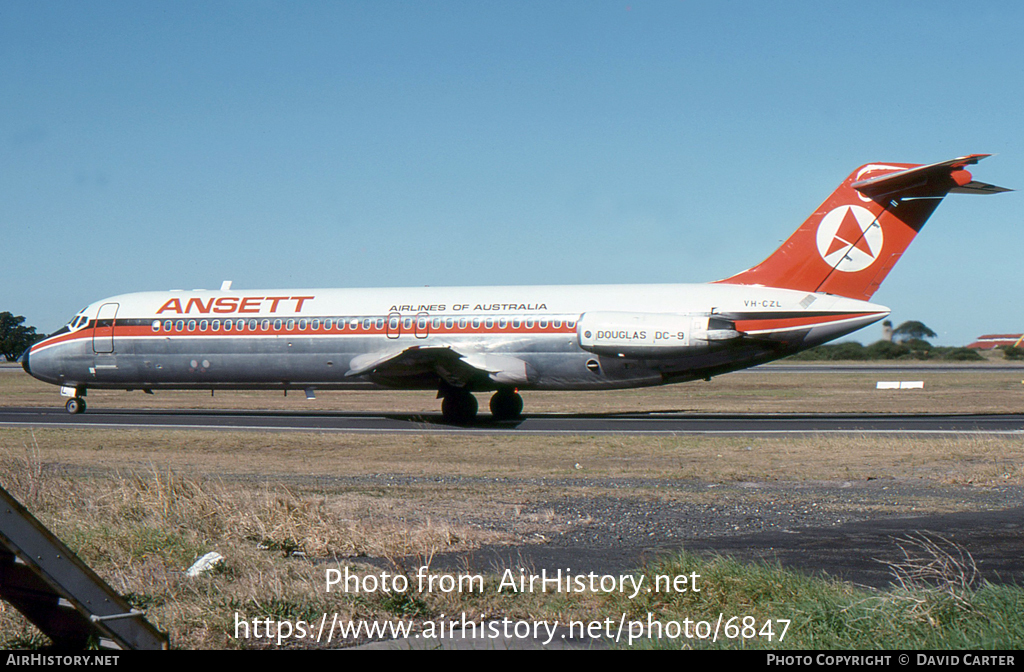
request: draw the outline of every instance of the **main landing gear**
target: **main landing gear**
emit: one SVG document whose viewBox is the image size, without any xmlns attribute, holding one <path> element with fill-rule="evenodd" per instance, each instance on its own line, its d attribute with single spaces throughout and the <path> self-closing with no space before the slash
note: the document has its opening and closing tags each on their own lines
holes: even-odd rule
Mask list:
<svg viewBox="0 0 1024 672">
<path fill-rule="evenodd" d="M 499 389 L 492 397 L 489 404 L 491 412 L 496 421 L 516 419 L 520 417 L 523 409 L 523 398 L 513 389 L 506 388 L 504 389 Z"/>
<path fill-rule="evenodd" d="M 452 388 L 443 391 L 442 414 L 444 422 L 451 424 L 469 424 L 473 422 L 478 410 L 478 403 L 475 397 L 467 390 L 460 388 Z"/>
<path fill-rule="evenodd" d="M 445 423 L 452 424 L 471 424 L 474 420 L 478 411 L 478 402 L 471 392 L 463 388 L 445 388 L 438 393 L 443 398 L 442 405 L 442 416 Z M 497 421 L 512 420 L 520 417 L 523 409 L 523 399 L 514 389 L 504 388 L 498 390 L 491 398 L 489 406 L 493 419 Z"/>
</svg>

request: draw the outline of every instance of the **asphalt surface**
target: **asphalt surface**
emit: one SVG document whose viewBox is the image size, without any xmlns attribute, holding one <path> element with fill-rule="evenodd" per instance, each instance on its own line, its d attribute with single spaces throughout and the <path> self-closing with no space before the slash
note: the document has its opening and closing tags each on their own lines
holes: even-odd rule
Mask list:
<svg viewBox="0 0 1024 672">
<path fill-rule="evenodd" d="M 1024 488 L 1016 486 L 992 487 L 939 486 L 886 478 L 850 482 L 750 483 L 721 484 L 685 479 L 551 479 L 545 483 L 559 488 L 587 486 L 603 489 L 604 494 L 587 496 L 569 494 L 522 505 L 522 515 L 546 514 L 556 521 L 530 542 L 509 546 L 484 546 L 471 552 L 439 554 L 432 558 L 433 569 L 488 571 L 513 567 L 613 574 L 632 571 L 660 557 L 683 550 L 700 554 L 727 555 L 745 561 L 764 560 L 810 574 L 827 576 L 877 588 L 887 587 L 895 580 L 891 565 L 906 559 L 899 545 L 923 535 L 953 553 L 969 553 L 982 580 L 1024 585 Z M 482 514 L 456 522 L 497 530 L 507 529 L 509 521 L 487 518 Z M 507 487 L 538 485 L 531 480 L 501 479 Z M 389 568 L 392 560 L 359 558 Z M 408 477 L 387 482 L 397 485 L 423 479 Z M 915 506 L 925 506 L 926 512 L 910 513 Z M 380 481 L 384 476 L 351 478 Z M 450 480 L 459 483 L 471 480 L 461 476 Z"/>
<path fill-rule="evenodd" d="M 469 552 L 432 555 L 431 573 L 494 572 L 523 567 L 532 576 L 541 572 L 608 575 L 631 574 L 657 560 L 682 550 L 701 557 L 729 556 L 741 562 L 763 561 L 809 575 L 841 580 L 881 590 L 899 584 L 898 569 L 912 561 L 941 561 L 954 575 L 961 570 L 972 587 L 984 582 L 1024 586 L 1024 489 L 1017 486 L 981 488 L 926 485 L 893 479 L 830 483 L 759 483 L 715 484 L 696 481 L 604 479 L 603 485 L 613 493 L 594 497 L 567 496 L 538 504 L 560 519 L 575 519 L 584 523 L 548 534 L 537 542 L 506 546 L 485 546 Z M 372 643 L 365 648 L 407 649 L 428 648 L 600 648 L 608 644 L 600 639 L 565 641 L 557 638 L 546 646 L 538 639 L 477 642 L 460 637 L 442 644 L 414 639 Z M 721 493 L 713 497 L 649 498 L 632 494 L 614 495 L 615 485 L 694 493 Z M 925 501 L 959 510 L 915 515 L 891 513 L 895 505 Z M 360 557 L 355 560 L 394 570 L 394 559 Z M 404 567 L 418 567 L 423 558 L 399 559 Z"/>
<path fill-rule="evenodd" d="M 917 435 L 980 434 L 1024 434 L 1024 414 L 944 415 L 922 414 L 706 414 L 684 413 L 532 414 L 515 421 L 493 422 L 489 415 L 481 414 L 473 425 L 459 426 L 444 424 L 439 414 L 384 414 L 339 412 L 134 410 L 100 409 L 73 416 L 59 408 L 0 408 L 0 427 L 125 428 L 285 431 L 321 431 L 391 433 L 413 432 L 417 433 L 592 434 L 790 435 L 814 433 L 911 434 Z"/>
<path fill-rule="evenodd" d="M 854 522 L 832 526 L 799 528 L 747 534 L 700 537 L 674 545 L 666 543 L 634 547 L 589 545 L 585 546 L 541 546 L 485 547 L 472 553 L 432 558 L 432 569 L 491 571 L 496 567 L 528 566 L 535 571 L 546 569 L 550 572 L 570 568 L 575 572 L 617 573 L 634 571 L 646 563 L 682 549 L 700 555 L 723 555 L 746 561 L 768 561 L 803 573 L 849 581 L 859 585 L 883 589 L 896 583 L 892 566 L 907 560 L 899 545 L 918 538 L 929 538 L 951 554 L 968 553 L 978 569 L 978 578 L 994 583 L 1024 585 L 1024 506 L 996 511 L 958 513 Z"/>
</svg>

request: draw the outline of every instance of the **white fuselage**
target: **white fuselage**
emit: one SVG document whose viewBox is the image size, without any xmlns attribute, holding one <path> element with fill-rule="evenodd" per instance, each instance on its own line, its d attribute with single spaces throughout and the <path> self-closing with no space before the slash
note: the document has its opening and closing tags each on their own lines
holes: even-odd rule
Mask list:
<svg viewBox="0 0 1024 672">
<path fill-rule="evenodd" d="M 87 306 L 66 329 L 35 345 L 25 359 L 26 369 L 36 378 L 71 388 L 165 389 L 176 388 L 338 388 L 355 385 L 436 389 L 439 384 L 460 385 L 472 390 L 512 387 L 520 389 L 594 389 L 641 386 L 703 378 L 769 361 L 839 337 L 885 317 L 889 309 L 864 301 L 803 291 L 723 284 L 666 284 L 654 285 L 546 286 L 147 292 L 115 296 Z"/>
</svg>

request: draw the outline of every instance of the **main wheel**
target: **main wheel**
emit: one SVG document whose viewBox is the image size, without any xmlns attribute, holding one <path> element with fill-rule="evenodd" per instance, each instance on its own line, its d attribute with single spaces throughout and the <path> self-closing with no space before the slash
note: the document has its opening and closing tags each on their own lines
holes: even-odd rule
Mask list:
<svg viewBox="0 0 1024 672">
<path fill-rule="evenodd" d="M 442 415 L 445 422 L 451 424 L 469 424 L 473 422 L 478 410 L 478 403 L 475 397 L 471 393 L 462 391 L 457 393 L 450 394 L 444 397 L 442 403 Z"/>
<path fill-rule="evenodd" d="M 69 414 L 78 414 L 83 413 L 86 409 L 86 404 L 85 400 L 79 397 L 75 397 L 67 401 L 66 405 L 66 409 Z"/>
<path fill-rule="evenodd" d="M 519 418 L 521 415 L 523 407 L 523 398 L 517 393 L 510 390 L 500 390 L 492 396 L 489 404 L 491 412 L 495 420 L 509 420 Z"/>
</svg>

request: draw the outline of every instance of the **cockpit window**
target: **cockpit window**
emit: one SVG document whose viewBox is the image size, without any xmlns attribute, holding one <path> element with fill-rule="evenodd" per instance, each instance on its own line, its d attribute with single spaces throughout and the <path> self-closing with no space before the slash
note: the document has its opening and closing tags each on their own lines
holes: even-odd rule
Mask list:
<svg viewBox="0 0 1024 672">
<path fill-rule="evenodd" d="M 76 329 L 84 325 L 87 321 L 87 316 L 84 314 L 87 308 L 83 308 L 67 325 L 67 327 L 70 331 Z"/>
</svg>

